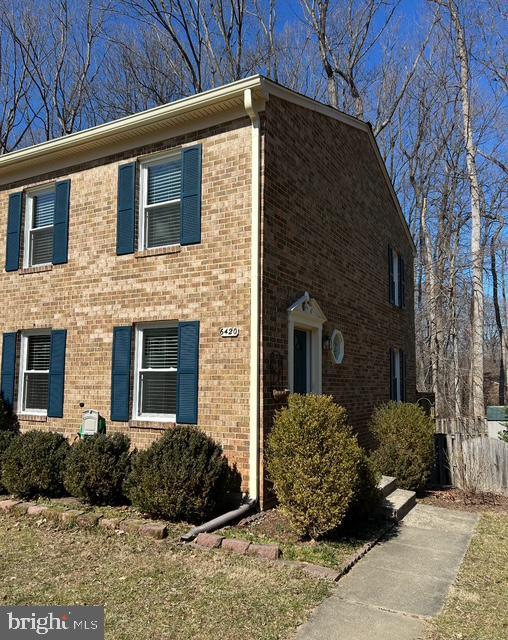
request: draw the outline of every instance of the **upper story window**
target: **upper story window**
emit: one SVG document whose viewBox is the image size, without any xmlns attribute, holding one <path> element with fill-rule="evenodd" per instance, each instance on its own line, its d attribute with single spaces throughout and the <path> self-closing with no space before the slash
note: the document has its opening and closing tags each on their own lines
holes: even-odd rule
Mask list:
<svg viewBox="0 0 508 640">
<path fill-rule="evenodd" d="M 137 327 L 135 385 L 135 416 L 139 419 L 151 419 L 176 420 L 177 406 L 178 341 L 178 323 L 173 323 L 162 325 L 141 325 Z"/>
<path fill-rule="evenodd" d="M 29 267 L 50 264 L 52 263 L 53 255 L 54 218 L 55 208 L 55 188 L 51 187 L 46 189 L 27 194 L 25 232 L 25 239 L 24 266 Z"/>
<path fill-rule="evenodd" d="M 389 288 L 389 298 L 390 304 L 400 308 L 405 308 L 405 280 L 405 262 L 402 256 L 391 247 L 389 247 L 388 254 Z"/>
<path fill-rule="evenodd" d="M 181 236 L 181 178 L 182 170 L 181 153 L 141 164 L 141 191 L 140 195 L 141 211 L 140 238 L 140 249 L 146 249 L 179 244 Z"/>
<path fill-rule="evenodd" d="M 48 407 L 48 397 L 51 343 L 51 335 L 49 331 L 42 332 L 21 334 L 21 342 L 19 404 L 22 413 L 46 414 Z"/>
</svg>

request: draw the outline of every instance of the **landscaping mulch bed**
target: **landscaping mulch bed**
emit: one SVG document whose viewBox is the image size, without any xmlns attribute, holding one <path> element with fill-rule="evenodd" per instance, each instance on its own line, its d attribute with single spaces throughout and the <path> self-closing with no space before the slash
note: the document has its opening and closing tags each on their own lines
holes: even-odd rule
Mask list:
<svg viewBox="0 0 508 640">
<path fill-rule="evenodd" d="M 347 524 L 325 539 L 317 541 L 307 540 L 301 540 L 290 526 L 287 519 L 280 509 L 275 508 L 262 513 L 257 518 L 248 518 L 235 526 L 227 527 L 215 533 L 225 537 L 245 540 L 257 544 L 270 544 L 279 546 L 284 560 L 306 562 L 330 568 L 339 570 L 366 545 L 375 541 L 392 526 L 385 519 L 380 518 Z"/>
<path fill-rule="evenodd" d="M 484 511 L 503 513 L 508 513 L 508 496 L 489 493 L 478 493 L 465 492 L 458 489 L 452 488 L 448 489 L 429 490 L 425 491 L 419 501 L 425 504 L 449 509 L 464 510 L 474 512 L 486 512 Z"/>
</svg>

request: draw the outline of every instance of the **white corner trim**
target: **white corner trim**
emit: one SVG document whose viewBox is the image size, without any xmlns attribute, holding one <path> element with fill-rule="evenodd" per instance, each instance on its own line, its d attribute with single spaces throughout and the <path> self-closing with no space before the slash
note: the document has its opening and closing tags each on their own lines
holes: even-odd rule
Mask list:
<svg viewBox="0 0 508 640">
<path fill-rule="evenodd" d="M 251 120 L 251 142 L 252 146 L 251 161 L 251 269 L 250 308 L 250 371 L 249 404 L 249 495 L 252 500 L 259 500 L 259 466 L 260 456 L 259 452 L 260 440 L 260 361 L 259 351 L 260 345 L 260 196 L 261 139 L 259 114 L 254 103 L 252 90 L 248 87 L 244 92 L 244 107 Z"/>
</svg>

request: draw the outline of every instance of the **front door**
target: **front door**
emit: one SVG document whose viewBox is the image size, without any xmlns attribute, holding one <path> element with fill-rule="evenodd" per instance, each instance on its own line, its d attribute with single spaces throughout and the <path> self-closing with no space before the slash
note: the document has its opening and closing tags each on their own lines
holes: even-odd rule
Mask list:
<svg viewBox="0 0 508 640">
<path fill-rule="evenodd" d="M 294 328 L 294 375 L 293 382 L 294 392 L 300 394 L 305 394 L 309 392 L 308 383 L 308 351 L 309 347 L 308 340 L 308 332 L 306 331 Z"/>
</svg>

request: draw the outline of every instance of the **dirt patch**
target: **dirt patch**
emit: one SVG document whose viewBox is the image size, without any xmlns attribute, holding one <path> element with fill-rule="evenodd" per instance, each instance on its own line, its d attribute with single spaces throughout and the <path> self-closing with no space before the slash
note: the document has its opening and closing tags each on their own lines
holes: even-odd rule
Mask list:
<svg viewBox="0 0 508 640">
<path fill-rule="evenodd" d="M 387 530 L 387 522 L 381 518 L 368 519 L 361 522 L 351 522 L 342 526 L 334 533 L 319 541 L 301 540 L 291 527 L 288 520 L 280 509 L 272 509 L 246 519 L 235 526 L 225 528 L 218 533 L 226 537 L 243 539 L 255 544 L 275 544 L 279 546 L 284 560 L 308 562 L 333 569 L 339 569 L 357 553 L 366 544 L 376 540 Z"/>
<path fill-rule="evenodd" d="M 259 514 L 253 519 L 248 518 L 240 522 L 237 526 L 238 530 L 247 531 L 257 535 L 275 539 L 282 538 L 289 543 L 293 542 L 295 543 L 300 541 L 298 537 L 291 528 L 285 515 L 278 509 L 270 509 Z"/>
<path fill-rule="evenodd" d="M 427 490 L 419 500 L 419 501 L 425 504 L 451 509 L 475 512 L 489 512 L 508 513 L 508 496 L 488 493 L 470 493 L 457 489 L 443 489 L 441 490 Z"/>
</svg>

